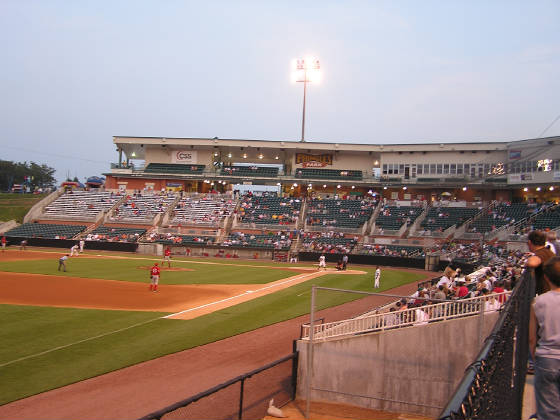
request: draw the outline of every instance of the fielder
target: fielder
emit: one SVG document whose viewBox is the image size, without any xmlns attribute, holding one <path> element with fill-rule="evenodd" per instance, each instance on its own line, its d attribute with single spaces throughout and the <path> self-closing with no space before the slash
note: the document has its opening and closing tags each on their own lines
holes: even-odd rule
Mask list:
<svg viewBox="0 0 560 420">
<path fill-rule="evenodd" d="M 151 278 L 149 290 L 155 292 L 157 292 L 158 282 L 159 284 L 160 270 L 160 266 L 159 268 L 157 261 L 152 267 L 150 270 L 150 280 Z"/>
<path fill-rule="evenodd" d="M 7 241 L 5 236 L 2 236 L 1 240 L 2 252 L 4 252 L 6 247 Z"/>
<path fill-rule="evenodd" d="M 380 283 L 381 271 L 379 266 L 376 267 L 374 278 L 374 288 L 378 288 L 380 287 Z"/>
<path fill-rule="evenodd" d="M 83 240 L 82 238 L 79 242 L 80 251 L 78 252 L 83 253 L 84 248 L 85 244 L 84 238 Z"/>
<path fill-rule="evenodd" d="M 77 256 L 79 255 L 78 250 L 78 246 L 77 244 L 73 246 L 72 246 L 70 250 L 70 256 Z"/>
<path fill-rule="evenodd" d="M 167 247 L 164 252 L 164 259 L 162 262 L 162 266 L 166 261 L 168 264 L 168 268 L 172 267 L 171 266 L 170 261 L 171 263 L 171 251 L 169 247 Z"/>
<path fill-rule="evenodd" d="M 326 269 L 326 260 L 324 255 L 321 255 L 319 258 L 319 266 L 318 270 L 321 270 L 322 267 L 325 271 Z"/>
<path fill-rule="evenodd" d="M 66 272 L 66 260 L 67 262 L 69 255 L 68 257 L 68 253 L 67 255 L 65 255 L 60 258 L 59 259 L 58 271 L 60 271 L 61 267 L 62 267 L 64 272 Z"/>
</svg>

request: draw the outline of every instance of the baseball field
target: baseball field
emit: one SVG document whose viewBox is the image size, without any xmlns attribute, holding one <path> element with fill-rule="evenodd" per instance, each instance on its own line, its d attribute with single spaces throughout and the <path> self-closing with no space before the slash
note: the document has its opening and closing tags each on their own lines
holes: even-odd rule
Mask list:
<svg viewBox="0 0 560 420">
<path fill-rule="evenodd" d="M 0 405 L 152 359 L 219 340 L 309 313 L 311 285 L 355 290 L 372 291 L 373 267 L 352 267 L 346 272 L 331 270 L 318 272 L 315 264 L 291 264 L 257 261 L 185 258 L 174 258 L 170 268 L 157 257 L 126 254 L 88 252 L 68 259 L 66 272 L 58 271 L 58 260 L 67 250 L 10 249 L 0 254 L 0 378 Z M 422 273 L 387 268 L 383 270 L 381 291 L 426 278 Z M 331 307 L 362 297 L 358 295 L 329 293 L 319 296 L 317 308 Z M 157 261 L 162 267 L 159 291 L 155 293 L 148 290 L 149 269 Z"/>
</svg>

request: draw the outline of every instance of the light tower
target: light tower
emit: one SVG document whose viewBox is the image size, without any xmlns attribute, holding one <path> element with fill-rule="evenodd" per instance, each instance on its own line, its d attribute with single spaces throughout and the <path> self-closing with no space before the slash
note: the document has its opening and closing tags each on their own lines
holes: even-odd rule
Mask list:
<svg viewBox="0 0 560 420">
<path fill-rule="evenodd" d="M 307 83 L 312 82 L 316 83 L 320 81 L 320 64 L 318 59 L 312 58 L 303 58 L 301 59 L 294 60 L 294 65 L 293 80 L 296 82 L 302 82 L 304 87 L 303 98 L 302 128 L 301 142 L 305 142 L 304 136 L 305 130 L 306 97 Z"/>
</svg>

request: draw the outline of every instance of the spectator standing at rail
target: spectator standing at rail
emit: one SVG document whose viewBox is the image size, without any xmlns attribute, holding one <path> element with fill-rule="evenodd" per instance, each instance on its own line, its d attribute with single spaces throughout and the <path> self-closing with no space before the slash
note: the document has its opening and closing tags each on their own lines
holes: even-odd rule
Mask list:
<svg viewBox="0 0 560 420">
<path fill-rule="evenodd" d="M 560 257 L 553 257 L 546 262 L 543 268 L 545 280 L 548 284 L 549 291 L 536 297 L 531 308 L 529 335 L 530 352 L 535 362 L 535 393 L 538 419 L 560 419 Z"/>
<path fill-rule="evenodd" d="M 160 267 L 159 267 L 157 262 L 151 267 L 150 272 L 150 285 L 149 290 L 153 292 L 157 292 L 158 282 L 159 284 L 160 271 Z"/>
<path fill-rule="evenodd" d="M 67 254 L 59 258 L 58 272 L 61 268 L 62 267 L 64 272 L 66 272 L 66 262 L 68 259 L 69 255 Z"/>
<path fill-rule="evenodd" d="M 381 271 L 379 266 L 377 266 L 375 271 L 374 278 L 374 288 L 380 288 L 380 283 Z"/>
<path fill-rule="evenodd" d="M 544 279 L 543 266 L 550 258 L 554 257 L 554 253 L 550 249 L 546 247 L 546 235 L 543 231 L 535 230 L 528 234 L 528 244 L 529 250 L 534 254 L 527 259 L 526 267 L 534 268 L 535 274 L 535 293 L 539 295 L 544 293 L 550 290 L 548 284 Z"/>
<path fill-rule="evenodd" d="M 557 235 L 555 231 L 550 231 L 545 235 L 547 236 L 546 245 L 555 255 L 559 255 L 560 257 L 560 243 L 557 238 Z"/>
</svg>

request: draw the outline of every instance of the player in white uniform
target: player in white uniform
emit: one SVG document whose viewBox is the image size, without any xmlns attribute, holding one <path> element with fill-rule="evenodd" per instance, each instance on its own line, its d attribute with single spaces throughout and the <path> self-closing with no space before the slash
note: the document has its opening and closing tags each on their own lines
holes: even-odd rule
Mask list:
<svg viewBox="0 0 560 420">
<path fill-rule="evenodd" d="M 85 243 L 84 239 L 81 239 L 79 242 L 80 253 L 83 253 Z"/>
<path fill-rule="evenodd" d="M 381 271 L 379 267 L 379 266 L 376 267 L 374 278 L 374 288 L 378 288 L 380 287 L 380 283 Z"/>
<path fill-rule="evenodd" d="M 70 251 L 70 255 L 71 257 L 73 256 L 77 256 L 79 255 L 78 250 L 78 245 L 75 245 L 71 247 Z"/>
<path fill-rule="evenodd" d="M 326 260 L 324 255 L 321 255 L 319 258 L 319 271 L 322 268 L 326 270 Z"/>
</svg>

